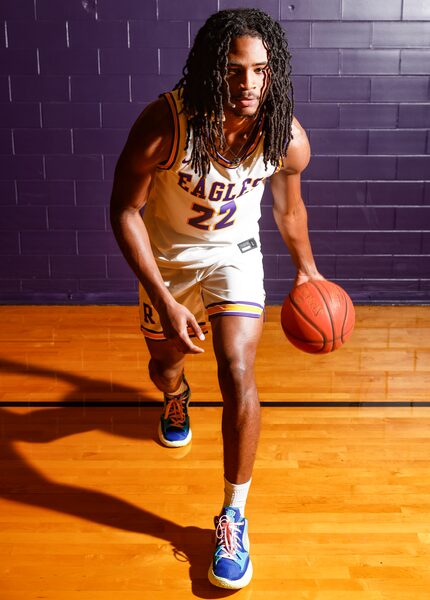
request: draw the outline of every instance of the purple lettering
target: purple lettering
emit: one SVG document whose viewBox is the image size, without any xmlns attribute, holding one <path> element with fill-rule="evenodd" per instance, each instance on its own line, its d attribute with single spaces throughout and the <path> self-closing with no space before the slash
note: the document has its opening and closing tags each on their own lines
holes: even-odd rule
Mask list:
<svg viewBox="0 0 430 600">
<path fill-rule="evenodd" d="M 151 306 L 145 303 L 143 303 L 144 321 L 147 323 L 155 324 L 155 322 L 152 317 L 153 317 L 153 311 Z"/>
<path fill-rule="evenodd" d="M 246 190 L 248 183 L 251 183 L 252 179 L 248 178 L 243 181 L 242 188 L 240 192 L 237 197 L 239 197 L 246 193 Z"/>
<path fill-rule="evenodd" d="M 259 182 L 263 182 L 266 180 L 263 178 L 257 178 L 259 179 L 255 179 L 252 184 L 252 187 L 256 187 L 261 183 Z"/>
<path fill-rule="evenodd" d="M 189 189 L 187 185 L 187 183 L 191 182 L 192 178 L 192 175 L 186 173 L 180 172 L 178 172 L 179 179 L 178 181 L 178 185 L 184 189 L 185 191 L 189 191 Z"/>
<path fill-rule="evenodd" d="M 221 199 L 225 185 L 224 183 L 220 182 L 214 182 L 212 185 L 209 195 L 209 200 L 215 201 L 219 201 Z"/>
<path fill-rule="evenodd" d="M 227 191 L 225 196 L 223 199 L 223 201 L 230 201 L 237 197 L 235 196 L 237 195 L 230 195 L 233 190 L 235 186 L 235 184 L 234 183 L 230 183 L 229 185 L 228 183 Z"/>
<path fill-rule="evenodd" d="M 204 177 L 201 177 L 191 194 L 202 199 L 206 199 L 205 190 L 205 181 Z"/>
<path fill-rule="evenodd" d="M 219 215 L 226 215 L 215 225 L 214 229 L 217 230 L 225 228 L 233 225 L 235 221 L 233 218 L 237 208 L 234 201 L 230 201 L 230 202 L 226 204 L 222 204 L 219 211 Z"/>
</svg>

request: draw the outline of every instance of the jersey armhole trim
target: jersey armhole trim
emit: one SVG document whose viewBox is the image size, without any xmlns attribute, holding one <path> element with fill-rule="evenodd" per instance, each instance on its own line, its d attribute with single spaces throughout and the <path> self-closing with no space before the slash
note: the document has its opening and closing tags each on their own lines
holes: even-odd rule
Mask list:
<svg viewBox="0 0 430 600">
<path fill-rule="evenodd" d="M 171 168 L 175 162 L 177 157 L 178 150 L 179 144 L 179 122 L 178 115 L 175 103 L 170 92 L 167 93 L 163 94 L 162 93 L 161 97 L 166 100 L 171 112 L 173 123 L 173 139 L 171 148 L 169 156 L 167 160 L 159 164 L 158 168 L 162 170 L 167 170 Z"/>
</svg>

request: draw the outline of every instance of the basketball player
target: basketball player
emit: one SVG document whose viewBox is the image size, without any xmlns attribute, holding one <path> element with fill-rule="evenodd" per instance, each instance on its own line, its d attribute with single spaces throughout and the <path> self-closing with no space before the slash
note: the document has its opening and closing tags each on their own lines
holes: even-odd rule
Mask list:
<svg viewBox="0 0 430 600">
<path fill-rule="evenodd" d="M 140 282 L 141 327 L 150 353 L 149 375 L 165 399 L 159 427 L 159 439 L 168 448 L 187 445 L 192 438 L 188 409 L 190 389 L 184 374 L 184 356 L 204 352 L 195 339 L 204 340 L 207 315 L 211 322 L 223 407 L 222 425 L 224 460 L 225 491 L 221 514 L 215 518 L 217 544 L 208 577 L 215 586 L 237 589 L 249 584 L 252 574 L 247 527 L 244 511 L 259 437 L 259 403 L 253 370 L 257 345 L 262 332 L 264 299 L 263 272 L 259 236 L 260 203 L 266 179 L 271 178 L 275 221 L 297 267 L 296 284 L 322 278 L 316 268 L 309 241 L 306 211 L 300 194 L 300 174 L 309 162 L 310 150 L 306 134 L 294 116 L 290 75 L 290 56 L 281 26 L 259 9 L 224 10 L 212 15 L 198 33 L 181 78 L 174 90 L 159 97 L 145 109 L 132 128 L 116 168 L 111 204 L 111 223 L 121 249 Z M 145 206 L 143 221 L 139 211 Z"/>
</svg>

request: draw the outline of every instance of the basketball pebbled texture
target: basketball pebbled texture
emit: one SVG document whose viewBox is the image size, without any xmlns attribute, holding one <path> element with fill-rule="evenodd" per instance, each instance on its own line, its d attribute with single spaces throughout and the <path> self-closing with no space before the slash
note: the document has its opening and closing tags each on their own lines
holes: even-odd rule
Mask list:
<svg viewBox="0 0 430 600">
<path fill-rule="evenodd" d="M 281 323 L 285 334 L 291 343 L 300 350 L 310 353 L 329 353 L 341 347 L 353 332 L 355 321 L 355 314 L 354 307 L 350 298 L 343 288 L 332 282 L 325 280 L 314 280 L 293 288 L 285 299 L 281 312 Z"/>
</svg>

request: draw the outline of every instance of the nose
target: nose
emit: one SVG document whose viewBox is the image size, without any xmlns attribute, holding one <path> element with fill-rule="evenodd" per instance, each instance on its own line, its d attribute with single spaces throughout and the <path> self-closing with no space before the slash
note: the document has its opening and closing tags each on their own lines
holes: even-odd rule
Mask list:
<svg viewBox="0 0 430 600">
<path fill-rule="evenodd" d="M 256 87 L 255 76 L 254 71 L 251 69 L 247 69 L 242 72 L 244 73 L 243 74 L 242 79 L 240 83 L 240 87 L 244 90 L 250 90 L 255 88 Z"/>
</svg>

